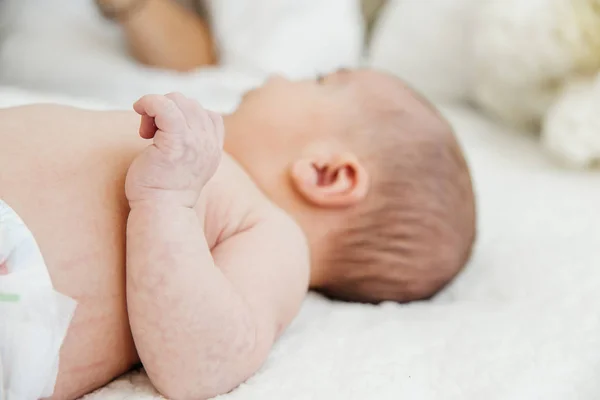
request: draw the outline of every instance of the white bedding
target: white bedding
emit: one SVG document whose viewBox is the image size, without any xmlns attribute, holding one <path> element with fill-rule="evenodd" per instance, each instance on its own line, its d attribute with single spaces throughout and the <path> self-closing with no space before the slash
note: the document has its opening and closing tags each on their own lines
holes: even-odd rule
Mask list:
<svg viewBox="0 0 600 400">
<path fill-rule="evenodd" d="M 409 305 L 387 304 L 376 306 L 336 303 L 313 294 L 308 297 L 299 316 L 277 344 L 266 364 L 256 376 L 222 399 L 345 399 L 492 400 L 496 399 L 593 400 L 600 398 L 600 194 L 600 173 L 561 170 L 549 162 L 530 138 L 509 132 L 464 106 L 446 106 L 444 111 L 455 127 L 471 164 L 478 198 L 479 230 L 478 242 L 470 264 L 454 283 L 433 300 Z M 161 73 L 160 84 L 180 91 L 187 83 L 208 107 L 223 110 L 234 108 L 240 90 L 255 82 L 255 77 L 232 70 L 217 70 L 212 78 L 187 78 Z M 105 99 L 107 103 L 68 97 L 41 96 L 33 92 L 0 88 L 0 106 L 54 100 L 91 108 L 127 105 L 131 96 L 141 89 L 140 80 L 130 87 L 122 87 L 123 97 L 105 90 L 97 93 L 70 86 L 63 91 L 72 94 L 93 94 Z M 87 400 L 159 398 L 142 372 L 133 372 L 89 396 Z M 57 91 L 62 87 L 52 79 L 28 80 L 24 73 L 19 80 L 29 82 L 28 86 Z M 124 77 L 131 76 L 134 70 L 130 66 L 121 68 Z M 238 76 L 239 80 L 231 79 L 223 84 L 223 76 Z M 143 70 L 146 77 L 158 72 Z M 120 70 L 114 66 L 110 73 L 118 74 Z"/>
</svg>

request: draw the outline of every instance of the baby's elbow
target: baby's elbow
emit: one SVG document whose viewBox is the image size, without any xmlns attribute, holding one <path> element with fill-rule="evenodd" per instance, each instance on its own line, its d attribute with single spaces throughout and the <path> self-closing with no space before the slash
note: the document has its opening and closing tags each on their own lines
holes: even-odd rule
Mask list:
<svg viewBox="0 0 600 400">
<path fill-rule="evenodd" d="M 156 389 L 161 395 L 170 400 L 207 400 L 220 395 L 227 393 L 231 391 L 241 384 L 245 380 L 231 382 L 231 376 L 225 377 L 212 374 L 205 374 L 207 375 L 197 377 L 191 381 L 184 379 L 173 379 L 160 384 L 153 382 Z"/>
<path fill-rule="evenodd" d="M 155 384 L 156 390 L 164 397 L 171 400 L 207 400 L 222 394 L 227 393 L 227 391 L 220 392 L 215 388 L 205 387 L 201 390 L 190 391 L 186 388 L 190 387 L 185 382 L 181 382 L 181 384 L 177 384 L 173 381 L 167 384 L 159 386 Z"/>
<path fill-rule="evenodd" d="M 234 348 L 227 360 L 221 364 L 221 367 L 215 376 L 211 378 L 211 382 L 219 382 L 222 384 L 215 390 L 205 393 L 211 397 L 230 392 L 235 389 L 258 372 L 267 359 L 273 344 L 273 338 L 271 335 L 259 336 L 255 335 L 249 346 L 240 348 Z"/>
<path fill-rule="evenodd" d="M 197 377 L 184 374 L 161 382 L 151 379 L 157 389 L 164 397 L 174 400 L 206 400 L 232 391 L 251 377 L 262 367 L 268 356 L 274 340 L 268 336 L 257 335 L 253 332 L 246 335 L 244 339 L 235 344 L 231 343 L 226 350 L 215 356 L 211 357 L 212 361 L 206 360 L 202 372 Z"/>
<path fill-rule="evenodd" d="M 206 400 L 231 392 L 248 379 L 252 377 L 260 368 L 266 359 L 266 355 L 261 357 L 255 356 L 249 356 L 254 359 L 249 363 L 250 357 L 241 354 L 229 362 L 236 365 L 227 371 L 225 367 L 221 372 L 214 374 L 208 374 L 204 377 L 200 377 L 194 382 L 187 385 L 185 381 L 178 384 L 165 386 L 157 389 L 164 397 L 174 400 Z M 186 391 L 185 387 L 195 386 L 199 388 L 193 392 Z M 240 364 L 245 366 L 240 368 Z"/>
</svg>

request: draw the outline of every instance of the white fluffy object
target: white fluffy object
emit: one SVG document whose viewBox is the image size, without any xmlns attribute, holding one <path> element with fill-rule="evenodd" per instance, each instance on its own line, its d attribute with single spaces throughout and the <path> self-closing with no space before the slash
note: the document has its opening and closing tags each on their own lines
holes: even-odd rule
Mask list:
<svg viewBox="0 0 600 400">
<path fill-rule="evenodd" d="M 473 97 L 484 109 L 505 122 L 531 130 L 540 131 L 544 147 L 564 164 L 581 168 L 590 166 L 600 160 L 600 117 L 595 113 L 600 95 L 600 86 L 595 81 L 595 76 L 600 70 L 600 0 L 510 0 L 494 1 L 488 0 L 479 2 L 473 35 Z"/>
<path fill-rule="evenodd" d="M 396 73 L 436 102 L 464 100 L 473 102 L 501 122 L 541 135 L 541 144 L 559 164 L 577 168 L 589 167 L 600 161 L 600 113 L 596 112 L 600 98 L 600 82 L 596 76 L 600 70 L 600 0 L 391 0 L 375 29 L 369 65 Z"/>
<path fill-rule="evenodd" d="M 444 102 L 465 100 L 468 94 L 471 63 L 467 62 L 469 50 L 468 41 L 472 23 L 474 3 L 482 0 L 389 0 L 374 28 L 368 62 L 371 67 L 391 72 L 403 78 L 418 90 L 431 99 Z"/>
</svg>

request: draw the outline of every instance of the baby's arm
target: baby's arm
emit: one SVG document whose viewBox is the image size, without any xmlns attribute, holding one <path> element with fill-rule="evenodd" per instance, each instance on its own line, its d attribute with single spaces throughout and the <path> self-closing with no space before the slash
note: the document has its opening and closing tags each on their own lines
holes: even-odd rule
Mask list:
<svg viewBox="0 0 600 400">
<path fill-rule="evenodd" d="M 126 188 L 131 207 L 127 236 L 127 292 L 129 316 L 137 350 L 151 380 L 158 390 L 170 398 L 208 398 L 231 390 L 255 372 L 264 361 L 279 331 L 288 324 L 296 313 L 307 287 L 307 261 L 298 240 L 284 241 L 276 245 L 270 240 L 291 234 L 301 237 L 284 217 L 272 212 L 249 223 L 246 230 L 222 242 L 212 253 L 220 268 L 216 267 L 194 207 L 200 192 L 218 165 L 222 128 L 220 120 L 179 94 L 168 97 L 148 96 L 134 106 L 142 116 L 141 136 L 149 138 L 154 136 L 154 143 L 134 161 L 128 174 Z"/>
</svg>

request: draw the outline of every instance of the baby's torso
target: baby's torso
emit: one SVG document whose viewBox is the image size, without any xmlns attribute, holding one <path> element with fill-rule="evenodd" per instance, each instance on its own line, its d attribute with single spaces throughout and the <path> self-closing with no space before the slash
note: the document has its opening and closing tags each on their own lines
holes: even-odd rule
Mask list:
<svg viewBox="0 0 600 400">
<path fill-rule="evenodd" d="M 77 300 L 78 307 L 62 351 L 57 395 L 78 395 L 94 388 L 130 368 L 138 359 L 134 347 L 127 317 L 125 290 L 125 228 L 129 210 L 124 193 L 124 181 L 128 167 L 138 152 L 150 143 L 137 138 L 138 118 L 131 112 L 90 112 L 55 106 L 29 106 L 0 111 L 0 197 L 18 213 L 33 233 L 42 251 L 56 290 Z M 206 187 L 197 208 L 199 217 L 204 223 L 207 241 L 212 246 L 242 227 L 245 220 L 269 203 L 244 173 L 229 157 L 225 157 L 216 176 Z"/>
</svg>

